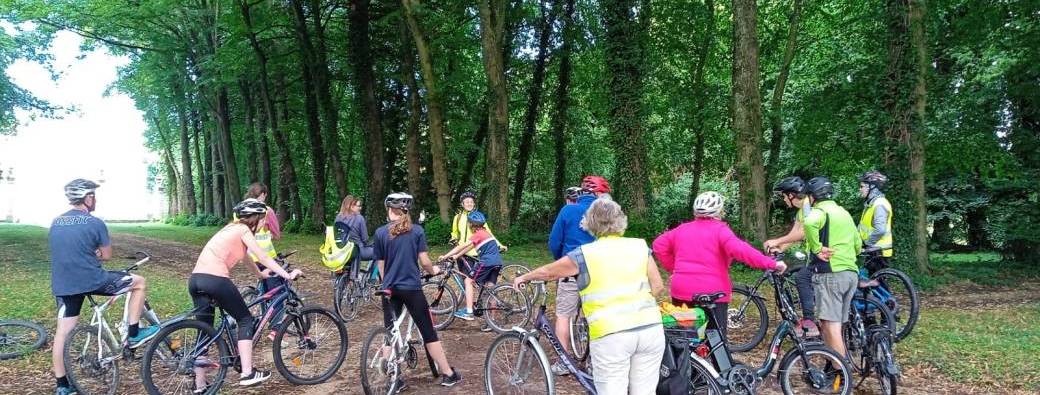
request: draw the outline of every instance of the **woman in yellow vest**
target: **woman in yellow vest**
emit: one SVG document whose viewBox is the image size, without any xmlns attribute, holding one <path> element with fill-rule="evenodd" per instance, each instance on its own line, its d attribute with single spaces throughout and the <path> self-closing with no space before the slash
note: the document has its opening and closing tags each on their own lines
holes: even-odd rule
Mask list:
<svg viewBox="0 0 1040 395">
<path fill-rule="evenodd" d="M 665 344 L 660 312 L 654 298 L 664 290 L 663 283 L 647 243 L 643 239 L 622 237 L 627 225 L 627 218 L 618 204 L 608 198 L 599 198 L 590 206 L 581 222 L 582 227 L 597 239 L 572 250 L 558 260 L 514 279 L 514 286 L 518 287 L 531 280 L 549 281 L 576 275 L 583 311 L 588 321 L 590 336 L 590 352 L 597 394 L 654 394 Z"/>
</svg>

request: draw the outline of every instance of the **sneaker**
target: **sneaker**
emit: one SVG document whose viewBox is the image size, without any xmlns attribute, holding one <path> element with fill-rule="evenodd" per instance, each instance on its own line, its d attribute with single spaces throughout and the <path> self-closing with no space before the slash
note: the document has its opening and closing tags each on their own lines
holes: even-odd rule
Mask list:
<svg viewBox="0 0 1040 395">
<path fill-rule="evenodd" d="M 251 375 L 245 376 L 240 376 L 239 386 L 250 386 L 258 384 L 270 378 L 271 374 L 270 372 L 254 369 Z"/>
<path fill-rule="evenodd" d="M 442 375 L 441 386 L 450 387 L 455 385 L 460 382 L 462 378 L 460 374 L 452 367 L 452 375 Z"/>
<path fill-rule="evenodd" d="M 474 317 L 472 313 L 465 309 L 458 309 L 454 314 L 454 316 L 461 319 L 470 321 L 474 320 Z"/>
<path fill-rule="evenodd" d="M 814 321 L 808 318 L 802 318 L 799 322 L 798 329 L 797 333 L 802 334 L 806 337 L 817 337 L 821 336 L 820 330 Z"/>
<path fill-rule="evenodd" d="M 392 394 L 396 394 L 402 392 L 409 387 L 408 386 L 402 379 L 397 379 L 393 386 L 388 393 Z"/>
<path fill-rule="evenodd" d="M 211 385 L 207 383 L 202 389 L 196 387 L 195 388 L 193 383 L 193 388 L 194 388 L 192 393 L 193 395 L 198 394 L 204 394 L 210 390 L 211 386 Z"/>
<path fill-rule="evenodd" d="M 129 337 L 127 341 L 130 348 L 136 348 L 143 344 L 154 337 L 158 333 L 159 329 L 159 325 L 151 325 L 151 326 L 139 329 L 137 336 Z"/>
<path fill-rule="evenodd" d="M 483 323 L 480 329 L 481 332 L 492 332 L 493 330 L 486 322 L 484 323 Z"/>
<path fill-rule="evenodd" d="M 551 366 L 551 370 L 555 375 L 560 376 L 570 375 L 571 373 L 562 363 L 558 361 Z"/>
<path fill-rule="evenodd" d="M 72 387 L 68 387 L 58 386 L 55 393 L 57 395 L 73 395 L 78 394 L 77 390 Z"/>
</svg>

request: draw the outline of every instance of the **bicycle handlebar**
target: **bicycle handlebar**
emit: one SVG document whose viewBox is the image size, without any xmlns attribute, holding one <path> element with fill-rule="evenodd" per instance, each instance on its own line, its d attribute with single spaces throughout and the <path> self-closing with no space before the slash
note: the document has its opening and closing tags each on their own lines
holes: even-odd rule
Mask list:
<svg viewBox="0 0 1040 395">
<path fill-rule="evenodd" d="M 142 251 L 138 251 L 132 256 L 126 258 L 134 259 L 139 257 L 143 257 L 136 262 L 128 266 L 124 271 L 129 272 L 137 269 L 141 265 L 150 261 L 151 257 L 150 255 Z"/>
</svg>

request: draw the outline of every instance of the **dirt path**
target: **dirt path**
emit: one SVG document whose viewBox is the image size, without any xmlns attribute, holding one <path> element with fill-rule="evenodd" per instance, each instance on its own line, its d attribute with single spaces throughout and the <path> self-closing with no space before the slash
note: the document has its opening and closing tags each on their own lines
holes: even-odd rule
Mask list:
<svg viewBox="0 0 1040 395">
<path fill-rule="evenodd" d="M 406 394 L 466 394 L 483 393 L 483 361 L 488 347 L 495 335 L 478 331 L 480 321 L 465 322 L 457 319 L 449 329 L 439 332 L 447 350 L 449 359 L 463 376 L 463 382 L 452 388 L 441 387 L 438 380 L 431 377 L 424 358 L 420 357 L 419 368 L 406 372 L 405 378 L 409 385 Z M 371 306 L 363 310 L 359 319 L 347 324 L 349 342 L 347 358 L 333 379 L 326 383 L 314 386 L 292 386 L 275 372 L 270 382 L 260 388 L 242 389 L 226 384 L 223 393 L 246 394 L 301 394 L 305 395 L 361 393 L 359 373 L 359 351 L 370 330 L 381 326 L 381 311 Z M 126 255 L 136 251 L 148 251 L 154 258 L 154 265 L 176 277 L 187 279 L 201 246 L 196 246 L 120 233 L 112 233 L 116 254 Z M 992 391 L 955 383 L 944 377 L 933 368 L 905 368 L 900 388 L 900 394 L 959 394 L 992 393 Z M 289 259 L 309 274 L 296 284 L 309 298 L 308 303 L 331 308 L 331 281 L 318 263 L 294 261 Z M 1037 295 L 1028 296 L 1022 290 L 1036 287 L 1018 287 L 1013 288 L 951 289 L 939 294 L 925 296 L 925 306 L 942 304 L 966 292 L 986 292 L 986 299 L 993 303 L 1011 303 L 1038 299 Z M 125 364 L 123 375 L 122 394 L 140 394 L 138 364 Z M 276 370 L 270 362 L 270 343 L 265 340 L 256 347 L 257 365 L 262 369 Z M 572 379 L 564 377 L 557 380 L 557 391 L 561 394 L 580 394 L 584 392 Z M 236 269 L 234 275 L 236 284 L 243 285 L 255 282 L 247 270 Z M 765 394 L 780 394 L 779 386 L 770 377 L 759 392 Z M 765 353 L 761 348 L 741 358 L 753 364 L 760 363 Z M 876 382 L 869 378 L 856 394 L 874 394 Z M 42 387 L 49 390 L 38 393 L 51 392 L 49 384 Z M 21 393 L 33 393 L 36 388 Z"/>
</svg>

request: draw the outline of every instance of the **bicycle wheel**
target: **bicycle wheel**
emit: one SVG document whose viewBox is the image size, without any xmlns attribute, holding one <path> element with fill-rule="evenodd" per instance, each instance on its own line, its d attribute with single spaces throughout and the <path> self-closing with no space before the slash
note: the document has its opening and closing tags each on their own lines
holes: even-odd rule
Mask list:
<svg viewBox="0 0 1040 395">
<path fill-rule="evenodd" d="M 458 300 L 455 292 L 450 286 L 442 286 L 439 281 L 427 281 L 422 286 L 423 292 L 429 305 L 435 329 L 442 330 L 446 328 L 453 322 Z"/>
<path fill-rule="evenodd" d="M 871 290 L 871 294 L 878 298 L 891 310 L 896 328 L 893 339 L 895 342 L 899 342 L 911 333 L 919 317 L 919 301 L 917 291 L 908 275 L 894 268 L 885 268 L 874 273 L 870 278 L 879 282 L 880 286 Z"/>
<path fill-rule="evenodd" d="M 531 303 L 526 293 L 516 289 L 511 285 L 501 284 L 493 288 L 483 301 L 484 317 L 490 327 L 498 333 L 510 331 L 514 327 L 525 327 L 531 319 Z"/>
<path fill-rule="evenodd" d="M 871 343 L 873 346 L 874 369 L 877 374 L 882 395 L 897 395 L 899 376 L 899 368 L 896 362 L 893 347 L 893 340 L 889 332 L 883 326 L 874 326 L 869 329 L 871 336 Z"/>
<path fill-rule="evenodd" d="M 383 328 L 376 328 L 371 331 L 361 351 L 360 366 L 362 389 L 366 395 L 383 394 L 391 395 L 395 391 L 394 387 L 400 377 L 399 362 L 397 352 L 394 348 L 391 332 Z"/>
<path fill-rule="evenodd" d="M 714 380 L 711 372 L 698 361 L 699 358 L 692 358 L 691 363 L 690 388 L 689 395 L 721 395 L 722 391 L 718 383 Z"/>
<path fill-rule="evenodd" d="M 275 336 L 273 347 L 274 364 L 281 375 L 294 385 L 309 385 L 323 383 L 333 376 L 341 366 L 346 355 L 348 339 L 346 327 L 328 310 L 318 307 L 303 308 L 298 314 L 289 314 L 286 320 L 279 328 Z"/>
<path fill-rule="evenodd" d="M 576 359 L 580 362 L 585 362 L 589 355 L 589 343 L 590 339 L 589 335 L 588 322 L 579 304 L 576 316 L 571 319 L 570 324 L 570 345 Z"/>
<path fill-rule="evenodd" d="M 791 349 L 782 359 L 779 369 L 779 377 L 781 388 L 786 395 L 811 393 L 818 394 L 833 394 L 848 395 L 852 393 L 851 370 L 837 354 L 821 345 L 803 346 L 804 353 L 797 348 Z"/>
<path fill-rule="evenodd" d="M 4 360 L 16 358 L 41 348 L 47 342 L 47 332 L 43 327 L 37 324 L 30 322 L 18 320 L 4 320 L 0 322 L 0 360 Z"/>
<path fill-rule="evenodd" d="M 507 332 L 496 338 L 489 347 L 484 364 L 485 389 L 488 394 L 555 394 L 554 378 L 551 372 L 549 363 L 542 352 L 529 342 L 525 342 L 517 332 Z"/>
<path fill-rule="evenodd" d="M 336 315 L 344 322 L 349 322 L 357 318 L 360 310 L 361 301 L 360 296 L 359 284 L 351 279 L 345 277 L 338 280 L 334 291 L 334 300 L 333 307 Z"/>
<path fill-rule="evenodd" d="M 206 383 L 204 395 L 216 394 L 225 380 L 230 361 L 229 346 L 223 337 L 210 341 L 220 334 L 211 326 L 198 320 L 184 320 L 169 325 L 161 330 L 153 341 L 148 344 L 142 359 L 141 374 L 142 384 L 149 395 L 168 394 L 192 394 L 196 387 L 196 378 L 201 383 Z"/>
<path fill-rule="evenodd" d="M 257 299 L 260 295 L 259 291 L 255 287 L 251 286 L 245 286 L 238 289 L 246 305 L 248 306 Z M 255 317 L 262 316 L 263 310 L 263 303 L 258 303 L 249 308 L 250 313 Z"/>
<path fill-rule="evenodd" d="M 733 289 L 727 315 L 727 338 L 731 352 L 745 352 L 753 349 L 760 344 L 766 335 L 769 319 L 766 307 L 761 297 L 757 295 L 753 295 L 751 290 L 741 285 L 735 285 Z"/>
<path fill-rule="evenodd" d="M 99 337 L 98 327 L 94 325 L 80 325 L 75 327 L 66 339 L 64 346 L 63 357 L 67 377 L 74 388 L 78 388 L 80 394 L 88 395 L 93 394 L 115 394 L 118 388 L 120 380 L 120 374 L 118 362 L 121 357 L 120 350 L 115 349 L 104 339 Z"/>
<path fill-rule="evenodd" d="M 872 296 L 865 297 L 861 295 L 857 295 L 853 297 L 852 308 L 855 308 L 857 313 L 862 317 L 864 328 L 868 328 L 872 325 L 881 325 L 888 329 L 891 333 L 895 333 L 896 324 L 891 312 L 886 305 L 876 298 Z"/>
</svg>

